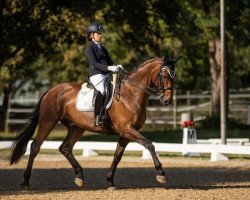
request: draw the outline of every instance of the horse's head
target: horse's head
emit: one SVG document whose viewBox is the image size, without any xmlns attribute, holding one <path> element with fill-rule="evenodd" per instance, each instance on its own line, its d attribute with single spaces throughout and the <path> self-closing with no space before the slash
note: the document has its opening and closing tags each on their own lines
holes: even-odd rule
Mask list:
<svg viewBox="0 0 250 200">
<path fill-rule="evenodd" d="M 170 59 L 169 56 L 165 56 L 163 60 L 159 71 L 154 82 L 154 86 L 158 89 L 157 90 L 160 95 L 160 101 L 163 105 L 167 105 L 171 103 L 173 98 L 173 83 L 176 75 L 175 68 L 175 63 L 181 58 L 179 57 L 178 59 L 174 60 L 175 59 Z"/>
</svg>

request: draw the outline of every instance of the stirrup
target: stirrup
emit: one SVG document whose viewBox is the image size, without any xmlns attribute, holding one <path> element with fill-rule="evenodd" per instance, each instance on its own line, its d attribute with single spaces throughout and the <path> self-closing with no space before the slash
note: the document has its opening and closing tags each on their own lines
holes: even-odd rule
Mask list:
<svg viewBox="0 0 250 200">
<path fill-rule="evenodd" d="M 103 120 L 100 116 L 96 116 L 95 119 L 94 123 L 94 127 L 96 127 L 103 124 Z"/>
</svg>

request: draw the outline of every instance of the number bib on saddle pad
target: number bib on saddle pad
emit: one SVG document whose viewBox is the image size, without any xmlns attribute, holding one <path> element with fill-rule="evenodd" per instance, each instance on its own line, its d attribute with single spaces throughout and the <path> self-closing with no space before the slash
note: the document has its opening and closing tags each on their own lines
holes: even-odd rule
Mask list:
<svg viewBox="0 0 250 200">
<path fill-rule="evenodd" d="M 83 83 L 81 88 L 77 95 L 76 102 L 76 109 L 80 111 L 94 111 L 93 102 L 92 104 L 93 100 L 94 89 L 87 87 L 87 83 Z M 105 105 L 106 110 L 111 106 L 113 97 L 117 74 L 113 74 L 113 77 L 109 87 L 105 87 Z M 107 85 L 109 84 L 104 84 Z"/>
</svg>

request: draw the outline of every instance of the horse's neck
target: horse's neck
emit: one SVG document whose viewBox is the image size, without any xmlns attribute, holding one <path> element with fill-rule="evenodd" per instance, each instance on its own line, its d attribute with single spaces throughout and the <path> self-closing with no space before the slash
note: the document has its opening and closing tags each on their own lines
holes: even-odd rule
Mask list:
<svg viewBox="0 0 250 200">
<path fill-rule="evenodd" d="M 132 74 L 130 77 L 130 78 L 132 81 L 133 82 L 131 86 L 134 87 L 138 87 L 139 85 L 149 87 L 150 85 L 149 79 L 150 77 L 150 72 L 148 70 L 144 69 L 139 69 L 137 72 L 137 73 Z"/>
<path fill-rule="evenodd" d="M 151 87 L 152 72 L 158 67 L 160 66 L 160 61 L 156 60 L 155 62 L 154 60 L 152 61 L 147 63 L 138 68 L 137 70 L 130 75 L 130 78 L 136 82 L 137 82 L 141 85 L 148 87 Z"/>
<path fill-rule="evenodd" d="M 150 63 L 149 63 L 139 68 L 129 76 L 130 80 L 130 81 L 127 82 L 129 89 L 130 87 L 131 94 L 133 98 L 135 103 L 142 105 L 146 105 L 147 101 L 149 97 L 149 94 L 146 92 L 148 87 L 151 87 L 151 78 L 152 72 L 155 68 L 156 67 L 156 63 L 154 62 Z"/>
</svg>

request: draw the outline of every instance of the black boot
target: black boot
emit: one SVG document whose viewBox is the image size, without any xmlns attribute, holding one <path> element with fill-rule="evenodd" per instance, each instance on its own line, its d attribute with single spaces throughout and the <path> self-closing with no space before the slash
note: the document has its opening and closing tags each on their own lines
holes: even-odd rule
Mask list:
<svg viewBox="0 0 250 200">
<path fill-rule="evenodd" d="M 103 124 L 103 122 L 102 109 L 104 100 L 104 96 L 98 91 L 95 102 L 95 106 L 94 111 L 95 117 L 94 126 L 96 127 Z"/>
</svg>

